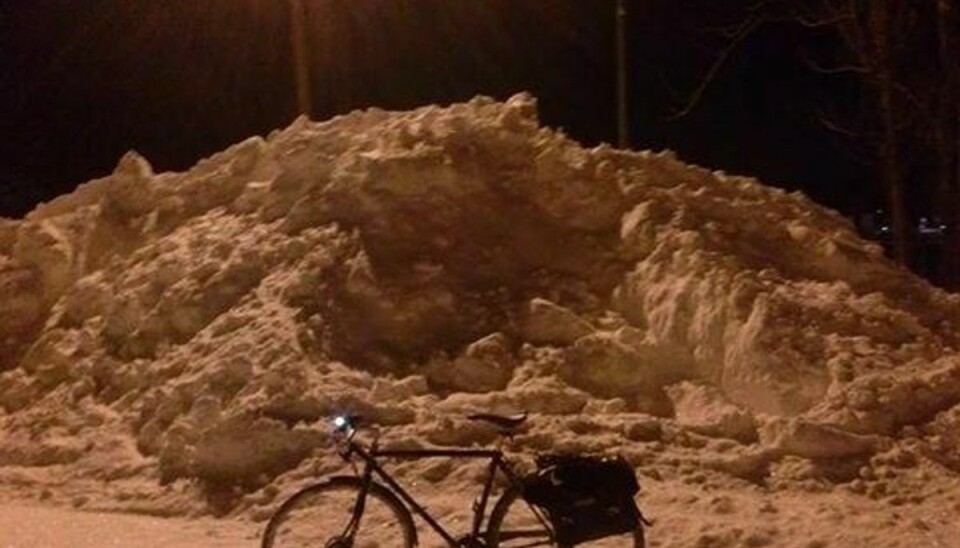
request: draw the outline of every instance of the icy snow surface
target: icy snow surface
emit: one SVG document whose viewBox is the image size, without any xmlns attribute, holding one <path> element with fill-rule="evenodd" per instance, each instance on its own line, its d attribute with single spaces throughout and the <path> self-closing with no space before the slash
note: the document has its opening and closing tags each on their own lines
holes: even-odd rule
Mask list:
<svg viewBox="0 0 960 548">
<path fill-rule="evenodd" d="M 0 220 L 0 485 L 15 495 L 162 515 L 215 513 L 263 519 L 283 495 L 315 475 L 343 468 L 331 450 L 326 418 L 342 410 L 357 411 L 382 430 L 385 442 L 414 446 L 466 446 L 497 442 L 496 432 L 462 418 L 467 411 L 531 411 L 527 429 L 508 445 L 520 456 L 542 451 L 621 452 L 638 468 L 645 491 L 640 503 L 665 526 L 650 531 L 662 546 L 826 545 L 903 539 L 929 546 L 951 546 L 960 507 L 960 409 L 960 297 L 940 291 L 883 257 L 879 247 L 858 238 L 847 220 L 801 195 L 681 163 L 671 154 L 583 148 L 557 131 L 539 127 L 534 98 L 518 94 L 502 104 L 486 98 L 407 112 L 361 111 L 318 124 L 302 118 L 284 130 L 246 140 L 182 173 L 154 173 L 148 161 L 131 151 L 108 177 L 92 181 L 16 220 Z M 434 491 L 474 490 L 478 464 L 431 461 L 400 464 L 398 474 Z M 830 521 L 816 506 L 840 513 L 832 531 L 811 538 L 796 518 Z M 471 498 L 437 503 L 461 520 Z M 891 508 L 912 507 L 920 522 L 887 518 Z M 863 519 L 861 530 L 839 523 L 855 515 Z"/>
</svg>

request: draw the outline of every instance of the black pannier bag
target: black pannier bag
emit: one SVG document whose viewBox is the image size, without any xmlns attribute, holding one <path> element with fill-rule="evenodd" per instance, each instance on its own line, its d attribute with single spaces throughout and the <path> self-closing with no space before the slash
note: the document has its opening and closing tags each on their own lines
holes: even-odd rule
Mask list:
<svg viewBox="0 0 960 548">
<path fill-rule="evenodd" d="M 640 490 L 633 468 L 621 457 L 612 457 L 569 455 L 543 455 L 537 459 L 537 471 L 524 478 L 524 500 L 545 511 L 554 529 L 557 542 L 562 545 L 571 545 L 608 536 L 635 531 L 640 525 L 641 516 L 633 497 Z"/>
</svg>

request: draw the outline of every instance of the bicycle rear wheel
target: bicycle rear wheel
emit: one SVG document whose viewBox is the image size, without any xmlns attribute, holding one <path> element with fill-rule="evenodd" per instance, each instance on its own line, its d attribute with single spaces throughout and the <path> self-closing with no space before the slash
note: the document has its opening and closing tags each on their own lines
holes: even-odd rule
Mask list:
<svg viewBox="0 0 960 548">
<path fill-rule="evenodd" d="M 333 479 L 306 488 L 294 494 L 279 507 L 268 523 L 262 537 L 261 548 L 412 548 L 416 543 L 416 533 L 411 516 L 402 504 L 390 491 L 378 484 L 372 484 L 363 501 L 362 514 L 355 520 L 354 515 L 358 499 L 363 493 L 363 484 L 359 478 L 346 477 Z"/>
<path fill-rule="evenodd" d="M 511 488 L 501 496 L 491 513 L 487 533 L 487 548 L 513 548 L 546 547 L 573 548 L 558 544 L 554 539 L 545 514 L 536 509 L 524 500 L 520 488 Z M 638 523 L 638 528 L 633 532 L 577 544 L 578 547 L 591 548 L 621 548 L 625 547 L 644 548 L 645 544 L 643 525 Z"/>
</svg>

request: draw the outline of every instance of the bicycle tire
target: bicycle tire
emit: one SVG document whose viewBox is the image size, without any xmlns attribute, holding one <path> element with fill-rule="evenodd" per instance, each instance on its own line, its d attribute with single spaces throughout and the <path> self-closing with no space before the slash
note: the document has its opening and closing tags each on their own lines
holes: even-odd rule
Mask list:
<svg viewBox="0 0 960 548">
<path fill-rule="evenodd" d="M 503 493 L 495 505 L 490 516 L 486 536 L 487 548 L 523 548 L 541 546 L 549 546 L 559 548 L 574 548 L 571 546 L 561 545 L 553 539 L 553 534 L 545 523 L 546 516 L 538 513 L 522 497 L 522 488 L 512 487 Z M 634 548 L 645 548 L 645 531 L 641 522 L 635 531 L 621 536 L 620 541 L 610 544 L 611 539 L 604 539 L 578 544 L 578 546 L 588 546 L 606 543 L 613 546 L 623 547 L 623 537 L 632 537 Z M 523 529 L 515 529 L 502 530 L 511 512 L 520 514 L 519 518 L 511 520 L 517 524 L 508 527 L 522 527 Z M 505 536 L 516 536 L 515 543 L 509 541 L 512 539 L 501 539 Z"/>
<path fill-rule="evenodd" d="M 372 483 L 367 491 L 363 511 L 355 530 L 354 535 L 367 534 L 372 535 L 369 539 L 373 544 L 363 542 L 350 544 L 341 539 L 352 518 L 354 504 L 363 491 L 362 479 L 354 477 L 337 477 L 303 488 L 285 500 L 272 515 L 262 535 L 261 548 L 298 548 L 303 547 L 336 548 L 351 546 L 368 546 L 413 548 L 417 543 L 416 530 L 410 513 L 391 491 L 377 483 Z M 340 510 L 340 516 L 336 516 L 337 506 L 349 506 Z M 335 498 L 335 494 L 344 495 L 340 501 Z M 304 523 L 294 521 L 303 518 Z M 376 525 L 377 531 L 370 531 Z M 364 528 L 369 523 L 371 527 Z"/>
</svg>

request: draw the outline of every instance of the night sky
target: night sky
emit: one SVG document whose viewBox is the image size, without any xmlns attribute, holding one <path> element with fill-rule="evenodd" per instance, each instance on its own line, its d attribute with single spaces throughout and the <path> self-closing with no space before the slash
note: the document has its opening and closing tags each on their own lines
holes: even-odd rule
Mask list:
<svg viewBox="0 0 960 548">
<path fill-rule="evenodd" d="M 181 170 L 234 142 L 287 125 L 297 116 L 286 0 L 0 0 L 0 215 L 21 216 L 37 203 L 69 191 L 80 183 L 109 173 L 126 150 L 135 149 L 149 159 L 156 171 Z M 430 103 L 448 104 L 482 94 L 502 99 L 525 89 L 539 97 L 542 123 L 559 128 L 585 145 L 615 141 L 614 0 L 309 0 L 314 120 L 362 108 L 406 109 Z M 845 142 L 817 122 L 818 110 L 853 111 L 857 98 L 852 82 L 811 72 L 802 60 L 811 43 L 803 30 L 784 24 L 762 27 L 740 46 L 693 112 L 679 120 L 674 117 L 724 42 L 712 29 L 736 20 L 739 3 L 702 0 L 630 0 L 630 132 L 634 149 L 673 149 L 686 161 L 739 174 L 754 175 L 771 184 L 804 193 L 851 216 L 879 203 L 870 166 L 854 160 Z"/>
</svg>

